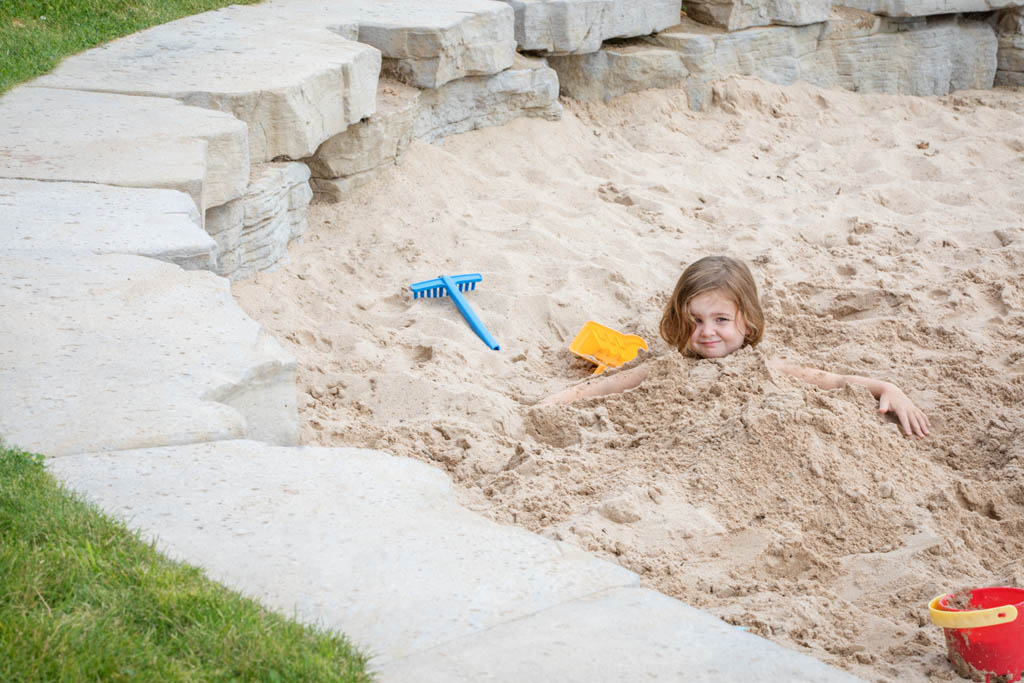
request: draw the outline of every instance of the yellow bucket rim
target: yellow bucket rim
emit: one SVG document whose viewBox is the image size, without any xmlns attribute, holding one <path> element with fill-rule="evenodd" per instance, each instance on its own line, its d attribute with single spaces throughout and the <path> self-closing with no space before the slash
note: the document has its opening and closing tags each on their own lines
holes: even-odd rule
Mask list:
<svg viewBox="0 0 1024 683">
<path fill-rule="evenodd" d="M 930 617 L 933 624 L 945 628 L 958 629 L 986 627 L 1015 621 L 1018 615 L 1018 611 L 1015 605 L 1007 605 L 979 610 L 951 611 L 943 609 L 939 602 L 951 594 L 943 593 L 931 600 L 929 604 Z"/>
</svg>

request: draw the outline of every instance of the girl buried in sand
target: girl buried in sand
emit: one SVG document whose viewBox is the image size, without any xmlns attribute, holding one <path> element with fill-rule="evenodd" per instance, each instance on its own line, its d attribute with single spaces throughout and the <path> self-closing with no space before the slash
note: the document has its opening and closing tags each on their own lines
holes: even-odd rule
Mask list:
<svg viewBox="0 0 1024 683">
<path fill-rule="evenodd" d="M 687 267 L 679 279 L 663 314 L 660 325 L 661 336 L 683 354 L 706 358 L 722 358 L 747 345 L 755 346 L 762 339 L 765 324 L 753 278 L 745 263 L 729 257 L 711 256 L 699 260 Z M 797 365 L 781 359 L 772 359 L 769 366 L 823 389 L 836 389 L 855 384 L 867 387 L 879 402 L 878 413 L 893 412 L 905 434 L 923 437 L 929 433 L 929 419 L 897 386 L 889 382 L 856 375 L 842 375 Z M 650 370 L 645 364 L 618 373 L 573 386 L 542 400 L 542 404 L 567 403 L 579 399 L 607 395 L 631 389 L 641 384 Z"/>
</svg>

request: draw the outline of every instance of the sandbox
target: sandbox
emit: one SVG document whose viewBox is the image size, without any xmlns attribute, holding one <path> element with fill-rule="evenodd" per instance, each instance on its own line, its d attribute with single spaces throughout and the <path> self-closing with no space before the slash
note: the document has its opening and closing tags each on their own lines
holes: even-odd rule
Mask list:
<svg viewBox="0 0 1024 683">
<path fill-rule="evenodd" d="M 378 448 L 435 464 L 454 478 L 463 504 L 493 519 L 579 545 L 640 574 L 647 584 L 751 631 L 870 680 L 955 679 L 943 655 L 942 633 L 927 621 L 928 599 L 965 585 L 1024 585 L 1024 415 L 1024 222 L 1024 90 L 966 91 L 942 97 L 864 95 L 732 78 L 715 85 L 714 107 L 693 113 L 682 88 L 626 95 L 607 104 L 566 101 L 562 121 L 526 120 L 453 137 L 434 145 L 412 142 L 400 166 L 385 172 L 340 203 L 311 205 L 308 233 L 279 270 L 234 283 L 235 297 L 297 357 L 303 443 Z M 714 252 L 747 259 L 759 284 L 769 326 L 762 346 L 716 361 L 683 360 L 656 337 L 660 308 L 685 263 Z M 571 355 L 568 344 L 588 318 L 646 338 L 652 378 L 631 393 L 560 407 L 536 407 L 537 399 L 588 376 L 593 367 Z M 821 391 L 767 369 L 765 360 L 778 355 L 825 369 L 884 377 L 900 385 L 932 418 L 932 436 L 906 439 L 864 390 Z M 467 297 L 503 348 L 488 350 L 446 299 L 413 299 L 407 288 L 414 280 L 477 271 L 484 279 Z"/>
</svg>

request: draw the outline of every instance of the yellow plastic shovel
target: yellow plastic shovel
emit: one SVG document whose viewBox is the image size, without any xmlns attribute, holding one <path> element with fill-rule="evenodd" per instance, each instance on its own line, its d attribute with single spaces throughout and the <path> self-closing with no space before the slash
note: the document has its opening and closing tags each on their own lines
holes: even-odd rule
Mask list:
<svg viewBox="0 0 1024 683">
<path fill-rule="evenodd" d="M 593 321 L 587 321 L 570 345 L 570 351 L 576 355 L 597 364 L 594 374 L 600 374 L 609 367 L 618 367 L 636 357 L 640 349 L 648 349 L 646 342 L 638 335 L 627 335 Z"/>
</svg>

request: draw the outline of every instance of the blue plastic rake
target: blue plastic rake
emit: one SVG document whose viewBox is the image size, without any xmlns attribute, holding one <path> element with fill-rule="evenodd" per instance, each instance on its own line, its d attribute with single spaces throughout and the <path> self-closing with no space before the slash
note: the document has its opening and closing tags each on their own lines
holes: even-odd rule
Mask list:
<svg viewBox="0 0 1024 683">
<path fill-rule="evenodd" d="M 499 350 L 500 346 L 484 325 L 461 292 L 475 289 L 476 283 L 482 281 L 482 276 L 478 273 L 472 273 L 463 275 L 451 276 L 442 275 L 437 278 L 412 284 L 411 289 L 415 298 L 430 298 L 448 296 L 453 300 L 462 315 L 474 332 L 493 350 Z"/>
</svg>

